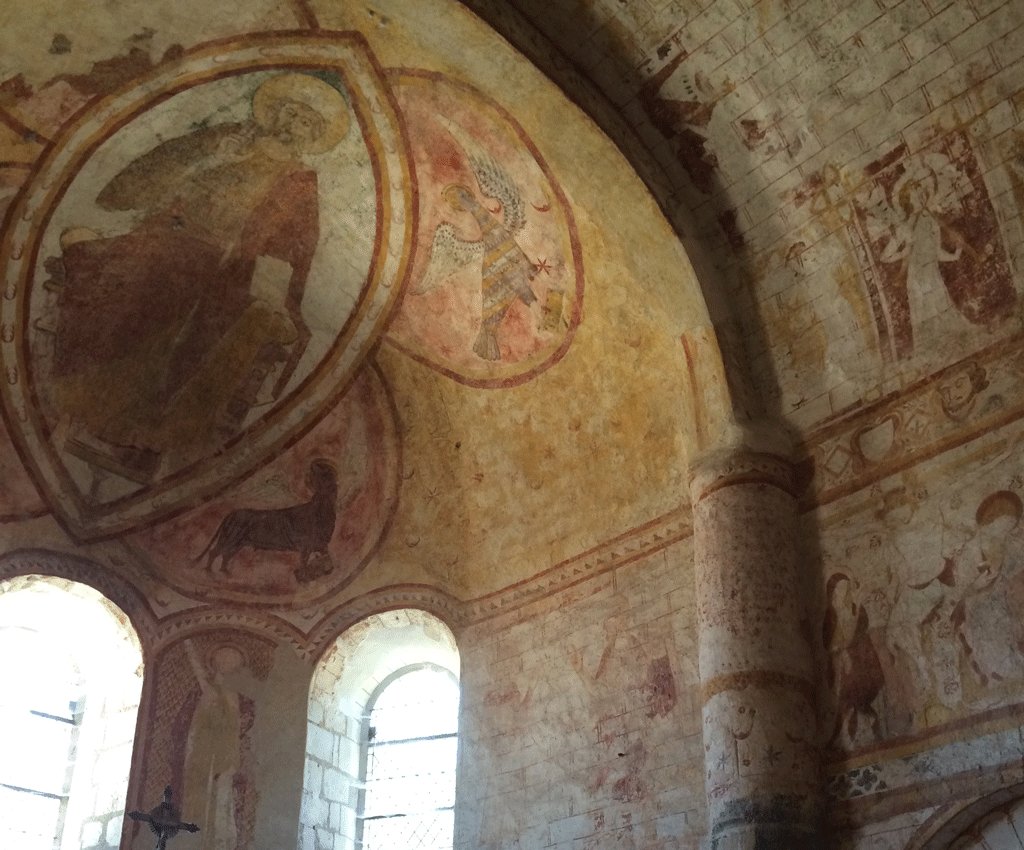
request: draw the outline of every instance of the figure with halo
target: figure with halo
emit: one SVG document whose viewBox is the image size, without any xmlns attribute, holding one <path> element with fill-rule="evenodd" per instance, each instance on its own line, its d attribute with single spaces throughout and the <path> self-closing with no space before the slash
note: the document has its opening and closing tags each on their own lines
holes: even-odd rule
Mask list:
<svg viewBox="0 0 1024 850">
<path fill-rule="evenodd" d="M 253 93 L 251 120 L 207 125 L 163 142 L 130 163 L 101 189 L 95 203 L 103 210 L 134 214 L 136 224 L 126 232 L 109 236 L 84 227 L 69 228 L 61 235 L 62 269 L 52 360 L 53 403 L 68 429 L 67 450 L 89 463 L 144 485 L 208 456 L 241 430 L 251 407 L 278 399 L 310 336 L 301 309 L 306 279 L 320 237 L 317 174 L 307 157 L 330 151 L 349 133 L 349 107 L 340 89 L 313 74 L 286 72 L 267 77 Z"/>
</svg>

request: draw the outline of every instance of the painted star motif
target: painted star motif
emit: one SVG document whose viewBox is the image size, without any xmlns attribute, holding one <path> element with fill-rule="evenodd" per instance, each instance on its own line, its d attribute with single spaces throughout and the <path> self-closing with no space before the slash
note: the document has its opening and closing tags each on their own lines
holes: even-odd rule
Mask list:
<svg viewBox="0 0 1024 850">
<path fill-rule="evenodd" d="M 546 274 L 550 275 L 550 266 L 545 258 L 539 258 L 537 262 L 532 265 L 538 275 L 542 271 Z"/>
</svg>

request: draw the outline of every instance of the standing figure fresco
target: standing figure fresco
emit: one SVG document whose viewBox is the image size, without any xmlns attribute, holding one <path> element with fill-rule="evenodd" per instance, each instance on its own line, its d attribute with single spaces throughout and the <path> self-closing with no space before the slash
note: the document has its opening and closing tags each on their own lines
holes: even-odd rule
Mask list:
<svg viewBox="0 0 1024 850">
<path fill-rule="evenodd" d="M 270 77 L 253 94 L 251 120 L 243 123 L 226 122 L 168 140 L 131 163 L 103 188 L 95 202 L 103 210 L 140 212 L 142 221 L 127 233 L 105 237 L 86 227 L 67 229 L 61 236 L 63 271 L 54 339 L 52 374 L 55 406 L 73 423 L 67 446 L 72 453 L 143 483 L 155 474 L 170 453 L 185 452 L 168 460 L 175 468 L 192 462 L 235 433 L 251 406 L 266 392 L 268 403 L 279 395 L 310 337 L 301 310 L 306 280 L 319 237 L 317 173 L 302 161 L 305 154 L 328 152 L 348 133 L 349 118 L 344 98 L 336 88 L 309 74 L 288 73 Z M 268 378 L 286 361 L 285 370 L 276 381 Z"/>
<path fill-rule="evenodd" d="M 184 793 L 182 808 L 199 825 L 202 850 L 235 850 L 240 846 L 238 817 L 243 812 L 251 781 L 250 766 L 246 764 L 248 736 L 254 721 L 254 702 L 230 687 L 226 680 L 247 665 L 244 653 L 236 645 L 224 644 L 214 647 L 203 661 L 191 640 L 185 640 L 185 648 L 200 688 L 200 696 L 192 715 L 186 745 L 183 775 Z"/>
<path fill-rule="evenodd" d="M 834 228 L 842 226 L 848 241 L 846 249 L 859 267 L 873 317 L 881 355 L 886 362 L 912 359 L 922 353 L 921 340 L 937 341 L 955 333 L 981 342 L 1014 315 L 1019 301 L 999 224 L 979 159 L 965 130 L 956 129 L 913 149 L 905 142 L 855 173 L 844 172 L 831 163 L 810 178 L 796 199 Z"/>
<path fill-rule="evenodd" d="M 844 573 L 836 572 L 829 577 L 825 589 L 826 607 L 822 632 L 824 645 L 828 651 L 826 662 L 826 679 L 837 701 L 835 721 L 829 740 L 835 741 L 844 730 L 850 740 L 855 740 L 862 717 L 867 719 L 874 737 L 881 738 L 881 724 L 876 702 L 885 685 L 882 662 L 872 632 L 869 608 L 855 596 L 858 589 L 852 579 Z"/>
<path fill-rule="evenodd" d="M 281 663 L 274 641 L 256 633 L 232 628 L 209 630 L 192 628 L 187 636 L 162 648 L 153 662 L 155 688 L 144 701 L 147 733 L 140 742 L 142 772 L 134 805 L 141 809 L 168 784 L 183 821 L 195 823 L 200 831 L 194 835 L 179 834 L 171 844 L 201 850 L 250 850 L 256 841 L 258 804 L 266 786 L 266 770 L 260 770 L 260 724 L 273 728 L 275 713 L 267 692 L 279 684 L 278 673 Z M 135 850 L 152 850 L 149 828 L 137 823 L 129 826 L 128 846 Z"/>
<path fill-rule="evenodd" d="M 946 135 L 936 147 L 911 155 L 903 145 L 865 169 L 869 181 L 854 201 L 854 208 L 871 264 L 870 272 L 876 278 L 888 318 L 895 355 L 902 360 L 912 355 L 915 347 L 915 329 L 919 335 L 931 318 L 944 312 L 943 301 L 934 302 L 933 290 L 945 291 L 953 311 L 971 324 L 992 330 L 1012 315 L 1017 299 L 996 216 L 969 138 L 961 131 Z"/>
<path fill-rule="evenodd" d="M 973 558 L 972 581 L 954 613 L 953 622 L 962 651 L 981 687 L 1017 682 L 1024 678 L 1024 624 L 1021 620 L 1021 612 L 1024 608 L 1024 537 L 1021 526 L 1024 515 L 1024 506 L 1018 494 L 1008 490 L 998 490 L 987 495 L 980 501 L 975 512 L 977 543 L 969 549 Z"/>
</svg>

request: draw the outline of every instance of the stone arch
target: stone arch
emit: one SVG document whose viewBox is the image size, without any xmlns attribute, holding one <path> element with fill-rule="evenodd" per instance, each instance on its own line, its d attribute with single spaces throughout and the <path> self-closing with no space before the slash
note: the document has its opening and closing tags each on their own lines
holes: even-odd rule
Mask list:
<svg viewBox="0 0 1024 850">
<path fill-rule="evenodd" d="M 41 549 L 37 550 L 19 550 L 0 556 L 0 581 L 34 575 L 86 586 L 104 597 L 118 611 L 112 615 L 124 619 L 124 624 L 132 629 L 140 641 L 144 657 L 148 657 L 157 641 L 157 623 L 149 603 L 141 592 L 133 585 L 109 569 L 88 559 Z"/>
<path fill-rule="evenodd" d="M 1024 847 L 1024 783 L 1018 783 L 969 802 L 955 804 L 944 807 L 923 825 L 908 845 L 906 850 L 1018 850 Z"/>
<path fill-rule="evenodd" d="M 371 617 L 384 615 L 388 612 L 403 609 L 415 609 L 434 617 L 456 635 L 466 619 L 465 606 L 456 598 L 438 588 L 422 585 L 394 585 L 372 591 L 346 603 L 333 611 L 321 620 L 310 633 L 306 646 L 305 656 L 315 661 L 326 656 L 340 636 Z"/>
</svg>

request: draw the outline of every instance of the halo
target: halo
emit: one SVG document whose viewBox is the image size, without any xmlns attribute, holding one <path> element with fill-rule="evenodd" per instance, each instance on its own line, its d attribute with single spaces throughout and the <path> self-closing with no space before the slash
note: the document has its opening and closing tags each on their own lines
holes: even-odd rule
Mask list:
<svg viewBox="0 0 1024 850">
<path fill-rule="evenodd" d="M 1019 496 L 1011 491 L 1002 490 L 990 494 L 982 500 L 976 512 L 976 524 L 980 526 L 990 524 L 1004 515 L 1014 520 L 1014 527 L 1018 524 L 1024 514 L 1024 507 Z"/>
<path fill-rule="evenodd" d="M 221 650 L 228 649 L 235 651 L 240 655 L 243 667 L 249 668 L 251 663 L 249 655 L 245 648 L 236 641 L 230 640 L 224 640 L 222 641 L 212 642 L 205 651 L 203 660 L 207 671 L 211 673 L 214 672 L 214 658 Z"/>
<path fill-rule="evenodd" d="M 272 105 L 278 100 L 284 98 L 304 104 L 318 113 L 324 121 L 324 133 L 306 148 L 307 153 L 320 154 L 331 150 L 347 135 L 350 123 L 348 106 L 340 92 L 334 87 L 320 79 L 304 73 L 283 73 L 270 78 L 260 85 L 253 97 L 253 114 L 257 124 L 265 128 L 271 123 Z"/>
<path fill-rule="evenodd" d="M 460 189 L 472 198 L 473 192 L 463 184 L 448 184 L 442 191 L 442 197 L 454 211 L 464 211 L 467 209 L 463 205 L 458 195 Z"/>
</svg>

